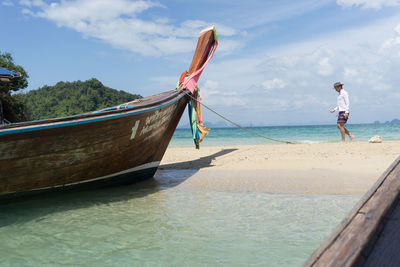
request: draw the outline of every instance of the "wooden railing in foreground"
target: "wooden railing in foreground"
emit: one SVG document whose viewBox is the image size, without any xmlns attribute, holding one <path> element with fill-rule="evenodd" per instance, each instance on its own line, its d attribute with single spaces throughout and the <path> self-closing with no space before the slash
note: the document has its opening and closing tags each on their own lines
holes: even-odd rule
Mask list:
<svg viewBox="0 0 400 267">
<path fill-rule="evenodd" d="M 326 241 L 313 253 L 303 266 L 400 266 L 400 157 L 398 157 L 373 186 L 362 198 Z"/>
</svg>

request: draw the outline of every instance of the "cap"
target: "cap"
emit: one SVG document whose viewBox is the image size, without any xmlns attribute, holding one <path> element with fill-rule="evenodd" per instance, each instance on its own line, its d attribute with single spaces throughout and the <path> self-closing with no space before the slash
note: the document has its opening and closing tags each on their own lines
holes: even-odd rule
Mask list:
<svg viewBox="0 0 400 267">
<path fill-rule="evenodd" d="M 334 85 L 334 88 L 339 86 L 343 86 L 344 85 L 340 82 L 335 82 L 337 83 L 334 83 L 333 87 Z"/>
</svg>

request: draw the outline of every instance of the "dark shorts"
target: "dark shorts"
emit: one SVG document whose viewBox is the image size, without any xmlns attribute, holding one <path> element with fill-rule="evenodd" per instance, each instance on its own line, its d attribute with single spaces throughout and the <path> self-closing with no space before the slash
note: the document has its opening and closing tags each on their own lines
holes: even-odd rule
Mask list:
<svg viewBox="0 0 400 267">
<path fill-rule="evenodd" d="M 338 116 L 337 123 L 346 123 L 348 119 L 346 119 L 345 115 L 345 111 L 340 111 Z"/>
</svg>

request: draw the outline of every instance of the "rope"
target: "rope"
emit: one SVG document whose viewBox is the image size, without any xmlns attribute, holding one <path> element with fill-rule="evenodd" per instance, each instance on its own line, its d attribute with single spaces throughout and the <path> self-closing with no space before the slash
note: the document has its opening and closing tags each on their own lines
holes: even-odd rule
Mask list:
<svg viewBox="0 0 400 267">
<path fill-rule="evenodd" d="M 289 144 L 294 144 L 293 142 L 282 140 L 280 140 L 268 137 L 265 136 L 253 131 L 242 126 L 237 123 L 236 123 L 229 119 L 224 116 L 206 105 L 197 99 L 195 98 L 185 90 L 182 91 L 194 100 L 197 101 L 204 107 L 218 116 L 232 124 L 245 131 L 252 134 L 265 139 L 277 142 Z"/>
</svg>

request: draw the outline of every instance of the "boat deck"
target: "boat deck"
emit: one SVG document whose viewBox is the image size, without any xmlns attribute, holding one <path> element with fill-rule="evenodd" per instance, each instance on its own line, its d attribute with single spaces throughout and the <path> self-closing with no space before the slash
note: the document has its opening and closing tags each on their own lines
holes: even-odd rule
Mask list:
<svg viewBox="0 0 400 267">
<path fill-rule="evenodd" d="M 324 243 L 313 253 L 304 266 L 400 266 L 400 157 L 398 157 L 368 192 L 364 196 Z"/>
</svg>

